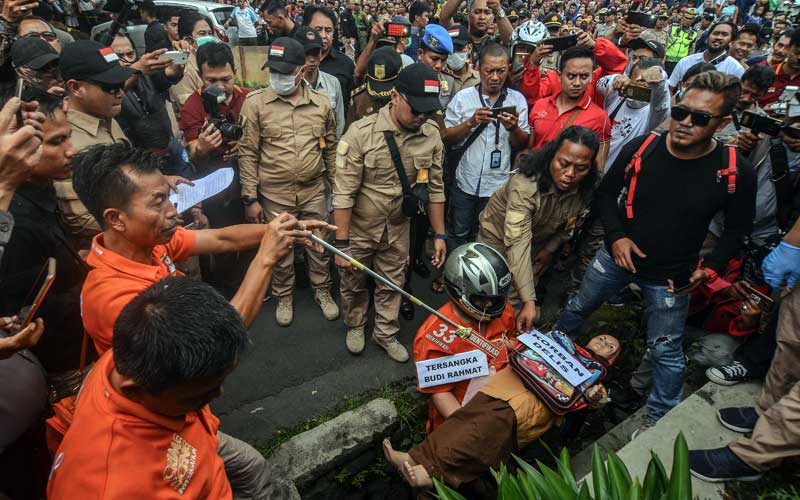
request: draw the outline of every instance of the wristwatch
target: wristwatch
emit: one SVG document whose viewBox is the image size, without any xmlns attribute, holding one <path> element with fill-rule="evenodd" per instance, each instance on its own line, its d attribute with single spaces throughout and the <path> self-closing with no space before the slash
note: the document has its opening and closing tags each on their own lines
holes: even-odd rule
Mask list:
<svg viewBox="0 0 800 500">
<path fill-rule="evenodd" d="M 242 196 L 241 198 L 242 202 L 245 206 L 249 206 L 258 201 L 257 198 L 255 198 L 247 196 Z"/>
<path fill-rule="evenodd" d="M 448 239 L 446 234 L 434 234 L 433 237 L 435 239 L 442 240 L 446 241 Z"/>
</svg>

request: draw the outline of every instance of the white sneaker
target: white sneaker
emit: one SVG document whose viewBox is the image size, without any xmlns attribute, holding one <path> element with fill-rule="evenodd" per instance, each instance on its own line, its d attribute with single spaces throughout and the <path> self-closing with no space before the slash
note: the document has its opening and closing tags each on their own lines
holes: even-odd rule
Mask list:
<svg viewBox="0 0 800 500">
<path fill-rule="evenodd" d="M 293 322 L 293 302 L 291 297 L 283 297 L 278 299 L 278 303 L 276 311 L 276 320 L 279 326 L 287 327 Z"/>
</svg>

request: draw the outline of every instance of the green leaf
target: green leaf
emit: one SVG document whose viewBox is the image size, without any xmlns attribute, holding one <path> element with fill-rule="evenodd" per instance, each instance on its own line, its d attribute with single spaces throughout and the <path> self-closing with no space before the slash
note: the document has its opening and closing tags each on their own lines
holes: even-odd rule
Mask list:
<svg viewBox="0 0 800 500">
<path fill-rule="evenodd" d="M 570 488 L 576 493 L 578 493 L 577 483 L 573 473 L 569 453 L 566 447 L 563 447 L 557 461 L 557 465 L 561 476 Z"/>
<path fill-rule="evenodd" d="M 689 467 L 688 452 L 688 446 L 682 433 L 679 433 L 675 441 L 673 463 L 668 490 L 668 496 L 669 500 L 691 500 L 692 496 L 692 491 Z"/>
<path fill-rule="evenodd" d="M 434 477 L 433 482 L 440 500 L 465 500 L 467 499 L 454 490 L 449 487 L 443 482 Z"/>
<path fill-rule="evenodd" d="M 498 493 L 498 500 L 523 500 L 523 494 L 517 479 L 514 475 L 506 473 L 503 477 L 503 481 L 499 484 Z"/>
<path fill-rule="evenodd" d="M 663 465 L 657 455 L 651 449 L 651 459 L 648 466 L 643 485 L 644 500 L 658 500 L 666 490 L 668 480 Z"/>
<path fill-rule="evenodd" d="M 549 498 L 547 494 L 549 488 L 542 474 L 537 470 L 533 466 L 516 455 L 512 455 L 522 470 L 524 470 L 527 475 L 528 481 L 535 493 L 535 499 L 545 499 Z"/>
<path fill-rule="evenodd" d="M 538 491 L 530 474 L 527 470 L 520 468 L 517 473 L 518 481 L 523 494 L 523 498 L 533 500 L 541 500 L 541 496 Z"/>
<path fill-rule="evenodd" d="M 577 499 L 578 500 L 592 500 L 590 495 L 589 488 L 587 482 L 583 482 L 580 489 Z"/>
<path fill-rule="evenodd" d="M 592 475 L 594 494 L 596 500 L 608 500 L 609 496 L 609 491 L 608 478 L 606 466 L 600 454 L 599 446 L 596 443 L 593 448 L 592 457 Z"/>
<path fill-rule="evenodd" d="M 642 486 L 636 478 L 630 488 L 627 500 L 643 500 L 643 493 Z"/>
<path fill-rule="evenodd" d="M 607 450 L 607 464 L 609 476 L 610 490 L 610 498 L 617 500 L 623 500 L 627 497 L 631 484 L 631 479 L 628 470 L 624 464 L 612 450 Z"/>
<path fill-rule="evenodd" d="M 575 499 L 577 496 L 577 491 L 573 491 L 571 487 L 557 474 L 551 469 L 539 461 L 537 459 L 537 465 L 550 488 L 550 492 L 544 496 L 548 498 L 556 498 L 560 500 L 566 500 Z"/>
</svg>

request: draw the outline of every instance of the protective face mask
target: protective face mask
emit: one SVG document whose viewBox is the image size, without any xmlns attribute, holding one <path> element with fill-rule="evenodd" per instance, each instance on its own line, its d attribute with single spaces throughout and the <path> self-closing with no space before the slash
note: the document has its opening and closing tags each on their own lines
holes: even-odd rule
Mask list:
<svg viewBox="0 0 800 500">
<path fill-rule="evenodd" d="M 198 47 L 199 47 L 207 43 L 214 42 L 214 37 L 210 36 L 202 36 L 204 37 L 197 38 L 196 41 Z"/>
<path fill-rule="evenodd" d="M 298 84 L 296 79 L 296 75 L 290 74 L 283 74 L 271 72 L 269 77 L 270 81 L 270 85 L 278 95 L 285 96 L 291 94 L 296 88 Z"/>
<path fill-rule="evenodd" d="M 627 99 L 626 101 L 626 105 L 631 108 L 636 109 L 640 109 L 650 104 L 648 102 L 640 101 L 632 99 Z"/>
<path fill-rule="evenodd" d="M 452 69 L 457 71 L 462 69 L 466 62 L 468 53 L 464 52 L 456 52 L 447 56 L 447 65 Z"/>
</svg>

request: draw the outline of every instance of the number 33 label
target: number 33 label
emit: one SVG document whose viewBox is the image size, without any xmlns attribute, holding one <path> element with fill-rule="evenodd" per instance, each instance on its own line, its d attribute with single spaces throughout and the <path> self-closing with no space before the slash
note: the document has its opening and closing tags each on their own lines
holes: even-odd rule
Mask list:
<svg viewBox="0 0 800 500">
<path fill-rule="evenodd" d="M 444 342 L 449 344 L 453 342 L 457 336 L 455 332 L 446 325 L 440 322 L 438 330 L 434 329 L 431 333 L 435 336 L 439 338 Z"/>
</svg>

